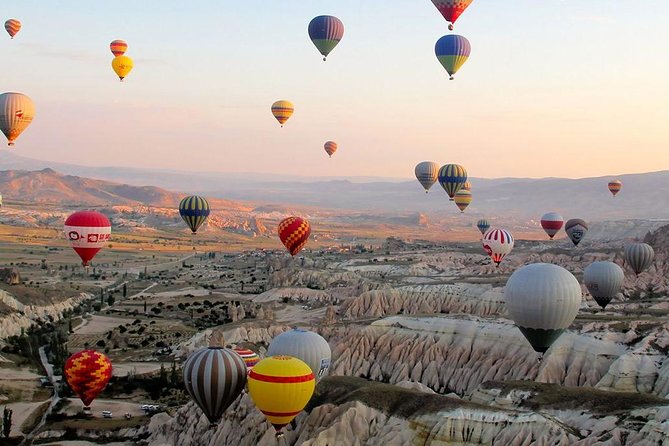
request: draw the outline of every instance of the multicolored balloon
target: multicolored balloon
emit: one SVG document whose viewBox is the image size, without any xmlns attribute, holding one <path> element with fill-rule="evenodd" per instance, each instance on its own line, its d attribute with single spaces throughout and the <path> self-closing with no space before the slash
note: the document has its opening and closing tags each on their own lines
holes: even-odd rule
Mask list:
<svg viewBox="0 0 669 446">
<path fill-rule="evenodd" d="M 326 152 L 329 156 L 331 158 L 333 154 L 337 151 L 338 146 L 336 142 L 332 141 L 326 141 L 324 145 L 324 148 Z"/>
<path fill-rule="evenodd" d="M 465 189 L 461 189 L 454 195 L 454 201 L 458 208 L 460 209 L 461 213 L 464 213 L 464 210 L 468 207 L 472 200 L 472 195 L 471 191 Z"/>
<path fill-rule="evenodd" d="M 121 82 L 123 81 L 126 76 L 130 73 L 134 66 L 133 60 L 130 57 L 123 55 L 117 56 L 112 60 L 112 67 L 114 71 L 118 76 Z"/>
<path fill-rule="evenodd" d="M 474 0 L 432 0 L 432 2 L 442 15 L 447 22 L 449 22 L 448 29 L 453 30 L 455 22 L 464 11 Z"/>
<path fill-rule="evenodd" d="M 31 99 L 22 93 L 8 92 L 0 95 L 0 129 L 7 138 L 9 146 L 13 146 L 15 141 L 20 135 L 31 123 L 35 115 L 35 108 Z"/>
<path fill-rule="evenodd" d="M 625 262 L 628 263 L 637 276 L 652 264 L 654 257 L 654 250 L 649 244 L 643 243 L 634 243 L 625 247 L 624 254 Z"/>
<path fill-rule="evenodd" d="M 310 224 L 307 220 L 299 217 L 288 217 L 280 222 L 278 226 L 278 234 L 281 241 L 291 254 L 293 256 L 300 252 L 306 244 L 311 232 Z"/>
<path fill-rule="evenodd" d="M 219 347 L 206 347 L 191 353 L 184 364 L 183 371 L 184 384 L 191 397 L 202 410 L 213 427 L 222 417 L 225 411 L 241 393 L 247 381 L 247 367 L 241 357 L 232 350 Z"/>
<path fill-rule="evenodd" d="M 504 229 L 490 229 L 483 235 L 482 244 L 484 250 L 491 258 L 494 263 L 498 266 L 507 254 L 511 252 L 514 246 L 514 239 L 511 233 Z"/>
<path fill-rule="evenodd" d="M 572 242 L 576 246 L 578 245 L 588 231 L 588 227 L 586 222 L 581 219 L 571 219 L 566 222 L 565 227 L 565 231 Z"/>
<path fill-rule="evenodd" d="M 324 15 L 318 16 L 312 19 L 308 26 L 308 34 L 313 43 L 323 56 L 324 62 L 329 53 L 336 47 L 343 37 L 344 33 L 344 25 L 338 18 L 333 16 Z"/>
<path fill-rule="evenodd" d="M 462 66 L 467 60 L 470 55 L 471 50 L 471 46 L 469 42 L 465 37 L 458 35 L 445 35 L 436 42 L 435 49 L 435 53 L 439 61 L 449 74 L 452 81 L 454 79 L 454 75 Z"/>
<path fill-rule="evenodd" d="M 64 367 L 64 377 L 69 387 L 82 401 L 85 407 L 88 408 L 92 402 L 103 390 L 111 378 L 112 374 L 112 365 L 110 361 L 104 354 L 91 350 L 84 350 L 70 356 L 66 361 Z"/>
<path fill-rule="evenodd" d="M 120 56 L 124 55 L 127 50 L 128 46 L 126 42 L 122 40 L 118 39 L 117 40 L 113 40 L 110 44 L 110 49 L 113 55 L 116 56 Z"/>
<path fill-rule="evenodd" d="M 461 188 L 461 190 L 464 190 L 471 191 L 471 183 L 470 181 L 466 181 Z"/>
<path fill-rule="evenodd" d="M 200 196 L 188 196 L 181 200 L 179 207 L 179 214 L 189 227 L 194 235 L 200 226 L 206 221 L 210 213 L 210 207 L 206 199 Z"/>
<path fill-rule="evenodd" d="M 455 195 L 467 181 L 467 172 L 463 166 L 455 164 L 448 164 L 441 167 L 438 173 L 438 180 L 443 189 L 444 189 L 450 198 L 450 201 L 453 201 Z"/>
<path fill-rule="evenodd" d="M 111 224 L 108 218 L 101 212 L 84 210 L 86 211 L 78 211 L 70 215 L 66 220 L 64 226 L 64 232 L 72 247 L 82 260 L 82 265 L 86 266 L 103 247 L 110 241 L 111 233 Z"/>
<path fill-rule="evenodd" d="M 4 25 L 7 32 L 10 36 L 12 40 L 16 34 L 20 31 L 21 27 L 21 23 L 19 20 L 15 19 L 8 19 L 5 23 Z"/>
<path fill-rule="evenodd" d="M 623 183 L 619 180 L 613 180 L 608 183 L 608 188 L 610 192 L 611 192 L 613 196 L 616 196 L 618 192 L 622 189 Z"/>
<path fill-rule="evenodd" d="M 279 355 L 296 357 L 308 365 L 315 376 L 317 384 L 322 377 L 326 375 L 329 369 L 331 361 L 331 349 L 327 341 L 317 333 L 299 328 L 296 328 L 277 335 L 271 342 L 267 351 L 267 356 L 275 356 Z"/>
<path fill-rule="evenodd" d="M 315 388 L 315 379 L 314 374 L 308 365 L 299 359 L 288 356 L 271 356 L 262 360 L 249 372 L 248 381 L 248 391 L 258 409 L 265 415 L 267 419 L 275 428 L 277 437 L 282 435 L 281 429 L 295 418 L 304 408 L 312 396 Z"/>
<path fill-rule="evenodd" d="M 557 265 L 544 263 L 536 263 L 521 267 L 514 272 L 507 281 L 504 294 L 508 313 L 522 333 L 537 352 L 545 353 L 552 344 L 573 321 L 578 313 L 581 303 L 581 286 L 575 277 L 567 270 Z"/>
<path fill-rule="evenodd" d="M 598 304 L 604 309 L 607 305 L 619 292 L 624 280 L 624 272 L 621 267 L 615 263 L 608 261 L 597 261 L 590 264 L 584 271 L 583 279 L 586 286 L 591 295 Z"/>
<path fill-rule="evenodd" d="M 292 115 L 294 111 L 294 106 L 291 102 L 284 100 L 278 100 L 271 105 L 271 111 L 273 115 L 281 125 L 282 128 L 283 125 Z"/>
<path fill-rule="evenodd" d="M 246 366 L 249 371 L 260 361 L 259 355 L 253 351 L 248 349 L 238 348 L 234 348 L 233 351 L 239 355 L 243 360 Z"/>
<path fill-rule="evenodd" d="M 486 232 L 487 232 L 490 227 L 490 222 L 486 219 L 479 219 L 477 223 L 477 227 L 483 236 Z"/>
<path fill-rule="evenodd" d="M 415 175 L 417 179 L 423 187 L 426 193 L 438 179 L 439 169 L 439 165 L 434 162 L 425 161 L 421 162 L 415 166 Z"/>
<path fill-rule="evenodd" d="M 563 217 L 557 213 L 553 212 L 550 212 L 543 215 L 541 219 L 541 225 L 544 230 L 550 238 L 552 240 L 555 235 L 562 227 L 564 223 Z"/>
</svg>

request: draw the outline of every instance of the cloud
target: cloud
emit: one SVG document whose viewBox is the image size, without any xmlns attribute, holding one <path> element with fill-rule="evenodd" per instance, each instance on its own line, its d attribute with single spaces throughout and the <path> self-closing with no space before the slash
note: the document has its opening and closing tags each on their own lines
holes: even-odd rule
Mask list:
<svg viewBox="0 0 669 446">
<path fill-rule="evenodd" d="M 51 57 L 61 59 L 65 59 L 78 62 L 89 62 L 96 61 L 98 58 L 91 53 L 79 50 L 68 50 L 49 46 L 38 43 L 25 42 L 21 42 L 20 46 L 26 50 L 26 51 L 38 56 L 45 57 Z"/>
</svg>

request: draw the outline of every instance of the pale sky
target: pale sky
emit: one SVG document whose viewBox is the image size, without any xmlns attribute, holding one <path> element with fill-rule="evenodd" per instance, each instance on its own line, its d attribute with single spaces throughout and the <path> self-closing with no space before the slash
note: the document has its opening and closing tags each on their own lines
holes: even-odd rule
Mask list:
<svg viewBox="0 0 669 446">
<path fill-rule="evenodd" d="M 25 92 L 36 103 L 36 119 L 15 144 L 17 155 L 84 165 L 112 165 L 229 172 L 272 172 L 288 174 L 412 177 L 414 165 L 422 160 L 463 164 L 472 177 L 582 177 L 669 169 L 669 1 L 665 0 L 476 0 L 456 23 L 455 31 L 471 41 L 472 55 L 452 82 L 434 55 L 434 42 L 448 31 L 447 24 L 429 0 L 222 0 L 105 2 L 85 0 L 3 0 L 2 19 L 19 18 L 24 26 L 13 42 L 2 30 L 0 90 Z M 345 36 L 326 63 L 308 38 L 307 25 L 315 15 L 335 15 L 345 23 Z M 110 40 L 125 39 L 136 66 L 122 84 L 111 70 Z M 270 105 L 279 98 L 294 102 L 295 113 L 282 129 L 270 113 Z M 337 140 L 340 150 L 329 160 L 323 149 L 324 141 Z"/>
</svg>

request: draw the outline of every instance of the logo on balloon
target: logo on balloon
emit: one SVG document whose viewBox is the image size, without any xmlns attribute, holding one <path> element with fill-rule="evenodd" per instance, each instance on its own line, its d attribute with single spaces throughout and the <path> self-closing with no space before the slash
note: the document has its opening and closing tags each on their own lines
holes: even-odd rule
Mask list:
<svg viewBox="0 0 669 446">
<path fill-rule="evenodd" d="M 489 256 L 492 255 L 493 252 L 491 247 L 488 245 L 486 244 L 482 246 L 485 251 Z"/>
<path fill-rule="evenodd" d="M 326 373 L 330 366 L 330 359 L 322 359 L 321 362 L 320 368 L 317 374 L 318 377 L 320 378 Z"/>
<path fill-rule="evenodd" d="M 70 240 L 71 240 L 75 241 L 80 239 L 80 236 L 78 232 L 74 231 L 70 231 L 68 234 L 69 241 Z"/>
</svg>

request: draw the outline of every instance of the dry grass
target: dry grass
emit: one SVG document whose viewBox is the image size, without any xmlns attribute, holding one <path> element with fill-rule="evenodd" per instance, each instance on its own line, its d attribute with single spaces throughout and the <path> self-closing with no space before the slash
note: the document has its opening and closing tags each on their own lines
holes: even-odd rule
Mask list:
<svg viewBox="0 0 669 446">
<path fill-rule="evenodd" d="M 24 421 L 21 426 L 21 432 L 28 433 L 32 431 L 37 425 L 41 420 L 42 417 L 47 410 L 50 404 L 50 401 L 46 401 L 36 408 Z"/>
</svg>

